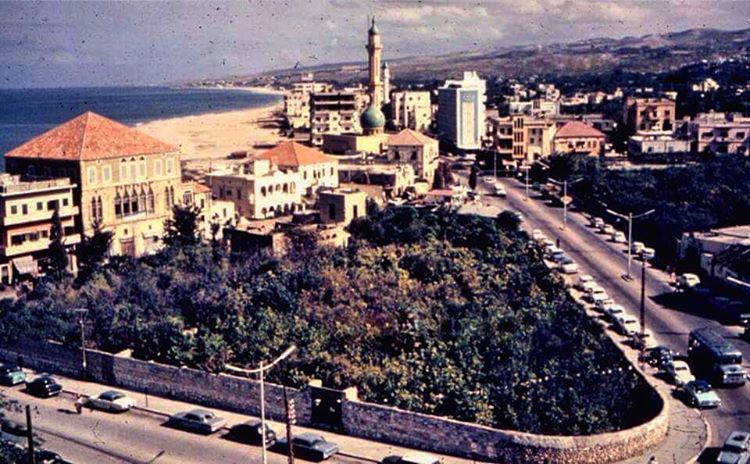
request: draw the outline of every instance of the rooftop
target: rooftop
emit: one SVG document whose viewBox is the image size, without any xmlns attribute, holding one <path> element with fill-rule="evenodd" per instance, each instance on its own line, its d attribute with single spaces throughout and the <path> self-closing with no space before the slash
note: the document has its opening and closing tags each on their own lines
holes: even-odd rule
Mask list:
<svg viewBox="0 0 750 464">
<path fill-rule="evenodd" d="M 253 159 L 267 160 L 276 165 L 282 167 L 297 167 L 305 165 L 334 162 L 335 158 L 330 157 L 315 149 L 310 148 L 293 141 L 282 142 L 282 143 L 271 149 L 256 155 Z"/>
<path fill-rule="evenodd" d="M 59 188 L 73 188 L 75 185 L 71 183 L 69 178 L 32 179 L 23 179 L 18 175 L 12 175 L 5 173 L 0 173 L 0 194 L 6 194 L 27 192 Z"/>
<path fill-rule="evenodd" d="M 403 130 L 388 137 L 388 145 L 395 146 L 393 145 L 421 146 L 432 143 L 436 143 L 437 141 L 419 132 L 409 129 L 403 129 Z"/>
<path fill-rule="evenodd" d="M 555 135 L 556 138 L 567 138 L 590 137 L 597 137 L 604 138 L 605 136 L 602 132 L 580 121 L 569 121 L 559 129 Z"/>
<path fill-rule="evenodd" d="M 73 160 L 90 160 L 142 155 L 178 152 L 177 148 L 120 123 L 89 111 L 57 126 L 35 137 L 7 153 L 5 157 Z"/>
</svg>

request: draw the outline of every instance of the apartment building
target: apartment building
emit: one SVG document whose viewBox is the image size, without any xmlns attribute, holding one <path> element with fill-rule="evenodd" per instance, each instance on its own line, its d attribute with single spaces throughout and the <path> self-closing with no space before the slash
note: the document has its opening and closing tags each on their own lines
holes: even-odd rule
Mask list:
<svg viewBox="0 0 750 464">
<path fill-rule="evenodd" d="M 543 118 L 557 116 L 560 112 L 560 102 L 557 100 L 549 100 L 541 98 L 537 98 L 529 101 L 514 100 L 508 101 L 508 106 L 509 114 L 514 115 L 524 115 L 536 118 Z"/>
<path fill-rule="evenodd" d="M 578 154 L 592 156 L 600 156 L 603 152 L 606 136 L 598 130 L 579 121 L 569 121 L 556 131 L 554 138 L 554 152 L 560 154 Z"/>
<path fill-rule="evenodd" d="M 439 152 L 439 145 L 438 141 L 423 134 L 410 129 L 404 129 L 398 133 L 389 136 L 387 142 L 388 147 L 387 152 L 387 159 L 392 162 L 399 163 L 407 163 L 411 165 L 417 178 L 424 180 L 431 186 L 433 183 L 435 172 L 438 166 Z"/>
<path fill-rule="evenodd" d="M 692 140 L 692 151 L 698 153 L 731 154 L 749 155 L 750 151 L 750 117 L 746 117 L 739 113 L 727 113 L 714 112 L 699 114 L 684 124 L 683 130 L 688 138 Z"/>
<path fill-rule="evenodd" d="M 551 155 L 553 151 L 553 141 L 556 129 L 555 122 L 551 120 L 535 118 L 522 115 L 513 115 L 505 117 L 494 117 L 488 118 L 488 129 L 491 140 L 491 147 L 505 161 L 516 164 L 530 163 L 534 161 Z"/>
<path fill-rule="evenodd" d="M 310 123 L 311 111 L 310 98 L 312 94 L 317 93 L 329 92 L 333 91 L 333 85 L 328 83 L 311 81 L 306 79 L 300 82 L 293 83 L 291 89 L 285 93 L 284 100 L 284 113 L 288 126 L 294 129 L 310 129 Z"/>
<path fill-rule="evenodd" d="M 34 276 L 43 270 L 44 264 L 49 248 L 53 214 L 57 211 L 63 228 L 64 236 L 63 243 L 69 251 L 69 271 L 76 272 L 76 257 L 72 252 L 81 239 L 80 234 L 76 232 L 75 219 L 79 213 L 79 208 L 75 205 L 73 192 L 76 185 L 71 183 L 68 178 L 59 178 L 30 180 L 24 179 L 17 175 L 0 174 L 0 283 L 11 284 L 21 279 Z"/>
<path fill-rule="evenodd" d="M 301 180 L 298 184 L 301 195 L 314 195 L 319 188 L 324 187 L 335 188 L 339 185 L 338 162 L 336 158 L 326 155 L 316 149 L 310 148 L 295 142 L 287 141 L 279 144 L 273 148 L 255 156 L 253 160 L 267 160 L 274 166 L 283 171 L 297 173 L 301 176 Z"/>
<path fill-rule="evenodd" d="M 629 137 L 627 144 L 628 156 L 632 158 L 639 158 L 653 156 L 660 156 L 674 154 L 683 154 L 690 153 L 691 149 L 691 141 L 677 138 L 671 135 L 661 134 L 643 134 Z"/>
<path fill-rule="evenodd" d="M 391 98 L 391 118 L 394 126 L 398 129 L 402 129 L 406 128 L 418 131 L 424 131 L 429 130 L 432 120 L 432 107 L 431 103 L 430 92 L 426 91 L 403 91 L 399 92 L 393 92 Z"/>
<path fill-rule="evenodd" d="M 485 80 L 481 79 L 475 71 L 464 72 L 462 80 L 447 80 L 438 92 L 437 130 L 440 140 L 455 148 L 460 152 L 475 151 L 482 149 L 482 138 L 484 134 L 485 120 L 486 85 Z"/>
<path fill-rule="evenodd" d="M 367 195 L 362 191 L 358 189 L 346 188 L 322 190 L 318 199 L 318 205 L 320 212 L 320 219 L 323 224 L 331 224 L 335 223 L 347 226 L 352 220 L 366 215 L 366 203 Z"/>
<path fill-rule="evenodd" d="M 164 221 L 172 216 L 172 208 L 176 201 L 175 192 L 179 190 L 181 182 L 180 155 L 178 149 L 132 128 L 92 112 L 86 112 L 28 141 L 5 155 L 7 172 L 16 174 L 68 177 L 76 186 L 73 191 L 73 204 L 79 208 L 75 229 L 89 235 L 93 232 L 92 225 L 97 220 L 104 229 L 113 232 L 112 254 L 139 256 L 157 251 L 164 231 Z"/>
<path fill-rule="evenodd" d="M 181 191 L 179 198 L 183 206 L 195 205 L 199 210 L 198 220 L 201 236 L 207 240 L 213 238 L 215 225 L 219 226 L 216 232 L 216 238 L 221 240 L 224 227 L 236 225 L 237 221 L 234 202 L 227 200 L 222 200 L 214 198 L 210 187 L 194 181 L 182 183 Z"/>
<path fill-rule="evenodd" d="M 623 119 L 630 134 L 638 134 L 650 132 L 672 132 L 675 128 L 676 106 L 675 101 L 667 98 L 644 98 L 628 97 L 625 102 Z"/>
<path fill-rule="evenodd" d="M 367 100 L 363 89 L 352 89 L 354 90 L 326 91 L 310 94 L 310 141 L 313 146 L 323 146 L 323 134 L 328 133 L 338 134 L 345 133 L 361 133 L 360 118 L 360 113 Z"/>
<path fill-rule="evenodd" d="M 302 199 L 303 186 L 302 175 L 298 172 L 281 170 L 268 159 L 256 159 L 246 163 L 232 166 L 225 170 L 212 172 L 207 175 L 207 180 L 213 196 L 219 200 L 231 201 L 240 217 L 251 219 L 262 219 L 284 215 L 305 209 Z"/>
</svg>

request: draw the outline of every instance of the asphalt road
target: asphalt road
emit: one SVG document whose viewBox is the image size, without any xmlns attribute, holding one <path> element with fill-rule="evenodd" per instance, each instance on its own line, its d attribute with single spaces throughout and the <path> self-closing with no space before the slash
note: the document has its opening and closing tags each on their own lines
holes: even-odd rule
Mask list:
<svg viewBox="0 0 750 464">
<path fill-rule="evenodd" d="M 514 179 L 500 179 L 506 186 L 508 196 L 504 199 L 484 195 L 481 201 L 501 208 L 508 208 L 522 212 L 526 217 L 526 224 L 529 229 L 539 228 L 552 239 L 559 237 L 561 246 L 582 268 L 582 273 L 591 274 L 605 289 L 612 299 L 624 306 L 630 314 L 639 317 L 640 309 L 640 288 L 641 262 L 634 259 L 632 265 L 634 280 L 628 281 L 623 278 L 627 265 L 627 246 L 613 243 L 587 226 L 587 222 L 583 216 L 569 210 L 567 229 L 562 231 L 562 208 L 548 206 L 531 190 L 531 200 L 525 201 L 525 188 Z M 689 331 L 701 327 L 713 327 L 733 343 L 743 354 L 744 367 L 749 370 L 750 344 L 738 338 L 741 328 L 737 326 L 726 326 L 711 317 L 710 311 L 681 294 L 676 294 L 671 286 L 663 280 L 663 276 L 647 267 L 646 280 L 646 324 L 660 344 L 666 345 L 681 353 L 686 353 Z M 750 430 L 750 386 L 722 389 L 718 391 L 723 403 L 719 409 L 703 411 L 711 427 L 710 446 L 720 446 L 727 435 L 734 430 Z M 610 224 L 612 218 L 604 218 Z"/>
<path fill-rule="evenodd" d="M 85 409 L 83 414 L 77 415 L 74 411 L 74 398 L 66 394 L 51 399 L 39 399 L 25 393 L 21 387 L 3 389 L 7 397 L 32 406 L 32 421 L 35 431 L 44 441 L 43 448 L 55 451 L 74 463 L 86 463 L 107 464 L 115 463 L 204 464 L 213 462 L 220 463 L 261 463 L 261 449 L 255 446 L 236 443 L 223 438 L 224 430 L 209 436 L 198 435 L 164 426 L 165 417 L 143 411 L 130 411 L 119 415 Z M 269 450 L 268 462 L 272 464 L 282 464 L 287 462 L 287 456 Z M 345 463 L 362 462 L 344 457 L 335 457 L 326 462 Z M 7 416 L 18 421 L 25 421 L 25 413 L 9 412 Z"/>
</svg>

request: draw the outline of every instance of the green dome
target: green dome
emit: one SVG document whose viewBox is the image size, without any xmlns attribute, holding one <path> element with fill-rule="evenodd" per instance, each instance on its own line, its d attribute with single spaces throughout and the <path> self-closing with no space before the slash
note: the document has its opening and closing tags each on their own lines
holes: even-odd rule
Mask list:
<svg viewBox="0 0 750 464">
<path fill-rule="evenodd" d="M 360 118 L 360 122 L 363 130 L 368 129 L 383 128 L 385 125 L 385 116 L 381 110 L 374 106 L 370 105 L 362 114 Z"/>
</svg>

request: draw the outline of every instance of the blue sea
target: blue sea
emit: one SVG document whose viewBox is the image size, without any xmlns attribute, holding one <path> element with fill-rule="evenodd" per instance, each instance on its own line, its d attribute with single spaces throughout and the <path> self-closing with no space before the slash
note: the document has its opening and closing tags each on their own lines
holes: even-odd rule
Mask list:
<svg viewBox="0 0 750 464">
<path fill-rule="evenodd" d="M 125 124 L 132 125 L 153 120 L 197 114 L 226 111 L 266 106 L 280 99 L 279 95 L 232 89 L 174 88 L 164 87 L 117 87 L 109 88 L 16 89 L 0 89 L 0 172 L 3 167 L 2 155 L 8 151 L 35 136 L 86 111 L 93 111 Z"/>
</svg>

